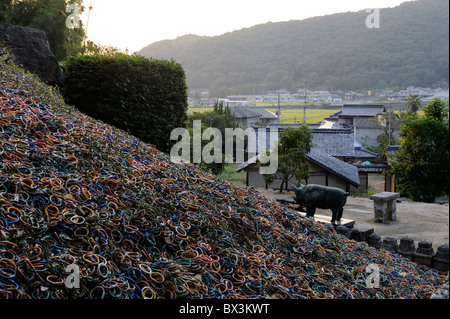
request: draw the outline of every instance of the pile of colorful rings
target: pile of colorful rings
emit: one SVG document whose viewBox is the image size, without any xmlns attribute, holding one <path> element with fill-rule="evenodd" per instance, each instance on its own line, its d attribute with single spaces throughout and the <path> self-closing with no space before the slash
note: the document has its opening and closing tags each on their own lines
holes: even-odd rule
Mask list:
<svg viewBox="0 0 450 319">
<path fill-rule="evenodd" d="M 86 116 L 70 107 L 63 112 L 50 102 L 56 99 L 51 91 L 44 97 L 29 92 L 34 82 L 19 72 L 15 77 L 0 78 L 0 299 L 165 299 L 184 298 L 203 299 L 339 298 L 429 298 L 444 282 L 446 275 L 396 255 L 345 238 L 325 226 L 265 198 L 254 188 L 241 188 L 202 171 L 193 165 L 172 163 L 168 156 L 122 131 Z M 369 264 L 379 268 L 379 282 L 377 288 L 367 284 Z"/>
</svg>

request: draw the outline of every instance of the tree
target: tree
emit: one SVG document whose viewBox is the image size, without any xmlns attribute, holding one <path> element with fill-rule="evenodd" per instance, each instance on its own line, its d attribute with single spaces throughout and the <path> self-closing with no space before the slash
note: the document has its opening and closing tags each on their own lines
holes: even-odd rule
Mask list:
<svg viewBox="0 0 450 319">
<path fill-rule="evenodd" d="M 0 22 L 6 22 L 8 21 L 9 13 L 10 13 L 12 0 L 0 0 Z"/>
<path fill-rule="evenodd" d="M 0 21 L 17 25 L 35 28 L 45 31 L 47 37 L 52 51 L 59 60 L 65 60 L 70 52 L 80 52 L 85 35 L 85 31 L 82 22 L 79 26 L 72 29 L 67 27 L 66 20 L 73 12 L 66 12 L 67 6 L 72 4 L 78 6 L 80 15 L 83 11 L 82 0 L 0 0 Z"/>
<path fill-rule="evenodd" d="M 106 56 L 113 57 L 117 55 L 130 55 L 128 49 L 124 50 L 122 50 L 116 47 L 112 46 L 107 46 L 99 44 L 97 44 L 92 41 L 86 41 L 86 43 L 81 48 L 79 47 L 75 48 L 77 52 L 70 53 L 69 51 L 69 56 L 71 55 L 75 55 L 78 53 L 86 55 L 101 55 Z"/>
<path fill-rule="evenodd" d="M 364 143 L 366 147 L 370 150 L 375 152 L 379 154 L 384 154 L 387 146 L 392 145 L 397 143 L 394 134 L 397 131 L 401 128 L 401 123 L 403 116 L 389 111 L 389 112 L 376 115 L 374 118 L 368 120 L 375 125 L 379 129 L 383 132 L 375 138 L 378 144 L 378 147 L 371 147 Z"/>
<path fill-rule="evenodd" d="M 276 173 L 268 175 L 264 175 L 264 179 L 267 185 L 269 185 L 277 179 L 281 179 L 280 192 L 288 188 L 288 182 L 294 177 L 299 182 L 308 179 L 309 175 L 309 164 L 307 155 L 310 151 L 312 146 L 312 132 L 307 125 L 302 125 L 297 128 L 288 127 L 281 132 L 278 144 L 278 169 Z"/>
<path fill-rule="evenodd" d="M 216 102 L 213 110 L 211 111 L 200 113 L 195 113 L 190 117 L 188 126 L 192 142 L 195 137 L 192 128 L 192 124 L 194 120 L 200 120 L 202 124 L 201 129 L 202 134 L 207 128 L 215 128 L 220 131 L 222 139 L 221 143 L 222 147 L 221 152 L 221 162 L 219 163 L 214 162 L 210 163 L 206 163 L 202 158 L 202 162 L 198 164 L 199 167 L 215 175 L 219 175 L 224 171 L 226 163 L 225 158 L 226 134 L 225 129 L 229 128 L 234 129 L 238 127 L 238 125 L 234 117 L 231 112 L 230 108 L 224 107 L 223 102 Z M 202 149 L 206 145 L 212 142 L 212 138 L 208 142 L 200 138 L 202 141 Z M 191 151 L 191 163 L 192 159 L 193 155 Z M 190 149 L 193 149 L 192 144 Z"/>
<path fill-rule="evenodd" d="M 437 99 L 433 99 L 424 109 L 424 116 L 410 115 L 402 127 L 400 135 L 402 140 L 400 149 L 393 159 L 392 166 L 390 174 L 394 175 L 396 186 L 399 191 L 408 193 L 412 200 L 417 201 L 433 202 L 437 196 L 448 194 L 449 182 L 449 150 L 448 146 L 449 138 L 449 129 L 448 122 L 444 121 L 448 118 L 448 113 L 445 112 L 445 103 Z"/>
<path fill-rule="evenodd" d="M 421 106 L 421 101 L 418 94 L 414 95 L 410 95 L 406 100 L 407 109 L 406 111 L 408 115 L 412 115 L 417 113 Z"/>
</svg>

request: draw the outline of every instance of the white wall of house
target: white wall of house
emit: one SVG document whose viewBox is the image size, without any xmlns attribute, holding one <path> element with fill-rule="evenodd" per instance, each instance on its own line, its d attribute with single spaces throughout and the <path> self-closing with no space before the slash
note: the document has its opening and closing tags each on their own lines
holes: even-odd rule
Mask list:
<svg viewBox="0 0 450 319">
<path fill-rule="evenodd" d="M 326 171 L 322 168 L 315 164 L 310 162 L 310 177 L 308 180 L 308 184 L 315 184 L 339 188 L 345 191 L 347 190 L 347 181 L 346 181 L 338 176 Z M 252 165 L 247 168 L 247 186 L 251 186 L 257 188 L 264 188 L 266 187 L 263 175 L 259 174 L 259 169 L 256 165 Z M 271 189 L 279 189 L 281 184 L 281 180 L 277 179 L 268 187 Z M 288 189 L 291 189 L 293 184 L 297 185 L 298 183 L 294 177 L 288 183 Z"/>
<path fill-rule="evenodd" d="M 367 147 L 377 147 L 380 145 L 379 144 L 376 140 L 377 136 L 383 133 L 384 132 L 380 129 L 368 128 L 357 128 L 355 134 L 355 140 L 361 144 Z M 395 132 L 394 132 L 393 136 L 397 141 L 399 138 L 399 131 Z"/>
</svg>

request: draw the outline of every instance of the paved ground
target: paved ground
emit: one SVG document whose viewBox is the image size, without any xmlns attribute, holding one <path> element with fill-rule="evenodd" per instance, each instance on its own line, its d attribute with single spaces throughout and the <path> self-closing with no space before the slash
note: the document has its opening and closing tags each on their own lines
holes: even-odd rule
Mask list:
<svg viewBox="0 0 450 319">
<path fill-rule="evenodd" d="M 367 198 L 355 197 L 349 197 L 344 208 L 343 218 L 351 219 L 355 220 L 355 226 L 368 227 L 374 228 L 375 232 L 383 238 L 387 236 L 395 237 L 399 240 L 407 236 L 413 238 L 416 244 L 420 241 L 427 240 L 433 243 L 433 248 L 436 250 L 438 246 L 445 243 L 449 244 L 449 204 L 433 204 L 412 202 L 401 198 L 401 203 L 397 203 L 397 221 L 388 225 L 376 223 L 373 220 L 374 215 L 373 210 L 374 206 L 373 201 Z M 260 192 L 268 198 L 272 200 L 280 199 L 293 200 L 294 192 L 285 192 L 281 195 L 278 191 L 259 189 Z M 318 209 L 316 214 L 331 216 L 331 211 Z"/>
</svg>

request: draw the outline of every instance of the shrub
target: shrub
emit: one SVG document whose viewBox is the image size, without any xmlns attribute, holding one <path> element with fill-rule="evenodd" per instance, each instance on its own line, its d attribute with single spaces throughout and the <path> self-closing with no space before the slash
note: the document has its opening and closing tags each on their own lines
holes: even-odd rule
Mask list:
<svg viewBox="0 0 450 319">
<path fill-rule="evenodd" d="M 434 98 L 424 110 L 424 116 L 420 117 L 416 115 L 409 116 L 402 127 L 400 135 L 402 139 L 400 149 L 393 159 L 390 174 L 395 175 L 396 188 L 403 193 L 408 193 L 412 200 L 416 201 L 433 202 L 437 196 L 448 195 L 449 189 L 449 147 L 448 149 L 449 135 L 448 116 L 445 111 L 445 103 Z"/>
<path fill-rule="evenodd" d="M 187 105 L 187 87 L 185 81 L 185 73 L 181 65 L 173 61 L 150 59 L 138 56 L 130 56 L 123 54 L 118 54 L 114 56 L 94 55 L 82 55 L 69 58 L 65 64 L 65 76 L 62 91 L 67 103 L 72 104 L 84 113 L 124 130 L 144 141 L 154 145 L 163 152 L 170 152 L 171 145 L 170 134 L 173 129 L 179 127 L 185 127 Z"/>
</svg>

